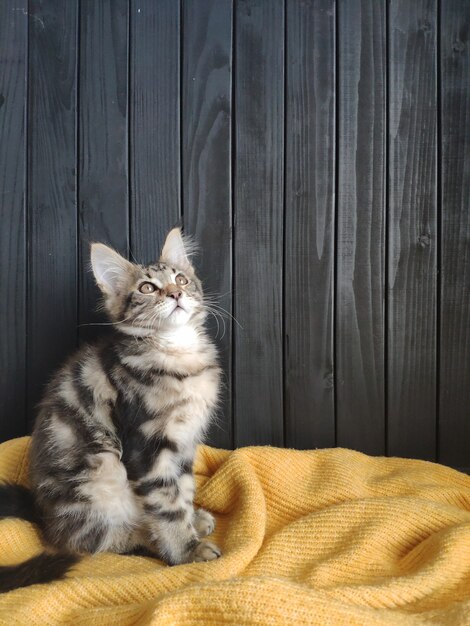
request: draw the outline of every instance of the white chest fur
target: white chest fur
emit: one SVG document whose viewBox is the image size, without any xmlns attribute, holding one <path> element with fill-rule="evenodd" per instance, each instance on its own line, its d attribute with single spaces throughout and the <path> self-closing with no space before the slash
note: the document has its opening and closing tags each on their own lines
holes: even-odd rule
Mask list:
<svg viewBox="0 0 470 626">
<path fill-rule="evenodd" d="M 148 358 L 152 360 L 152 366 L 167 372 L 179 373 L 179 375 L 162 375 L 156 385 L 146 390 L 145 397 L 146 409 L 156 417 L 142 424 L 141 429 L 146 437 L 158 436 L 167 438 L 176 444 L 182 453 L 191 451 L 200 439 L 208 424 L 217 402 L 220 372 L 216 362 L 216 354 L 212 344 L 204 342 L 201 346 L 201 340 L 197 333 L 188 333 L 159 338 L 159 344 L 149 353 Z"/>
</svg>

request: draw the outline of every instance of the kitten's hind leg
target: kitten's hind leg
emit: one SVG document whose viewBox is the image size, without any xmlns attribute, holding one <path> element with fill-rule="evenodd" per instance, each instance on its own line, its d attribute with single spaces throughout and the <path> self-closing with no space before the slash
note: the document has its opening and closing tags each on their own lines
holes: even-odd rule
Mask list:
<svg viewBox="0 0 470 626">
<path fill-rule="evenodd" d="M 215 520 L 212 514 L 203 509 L 198 509 L 194 511 L 193 518 L 193 524 L 195 529 L 197 533 L 200 538 L 205 537 L 209 535 L 214 531 L 215 527 Z"/>
</svg>

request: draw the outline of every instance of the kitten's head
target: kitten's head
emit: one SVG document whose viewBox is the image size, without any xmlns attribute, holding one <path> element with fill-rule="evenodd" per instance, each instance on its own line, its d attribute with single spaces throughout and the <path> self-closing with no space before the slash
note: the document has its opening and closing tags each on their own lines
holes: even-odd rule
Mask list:
<svg viewBox="0 0 470 626">
<path fill-rule="evenodd" d="M 167 236 L 159 261 L 147 266 L 143 266 L 132 263 L 104 244 L 94 243 L 91 247 L 91 264 L 96 281 L 104 296 L 104 305 L 110 319 L 126 333 L 143 336 L 157 330 L 170 331 L 187 324 L 200 325 L 205 317 L 205 311 L 201 284 L 189 259 L 190 245 L 183 237 L 179 228 L 174 228 Z"/>
</svg>

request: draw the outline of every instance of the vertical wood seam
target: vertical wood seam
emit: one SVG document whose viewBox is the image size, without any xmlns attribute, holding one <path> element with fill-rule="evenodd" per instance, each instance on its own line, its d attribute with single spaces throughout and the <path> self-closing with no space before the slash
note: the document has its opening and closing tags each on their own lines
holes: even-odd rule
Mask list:
<svg viewBox="0 0 470 626">
<path fill-rule="evenodd" d="M 338 320 L 337 311 L 338 297 L 337 288 L 338 282 L 337 278 L 338 266 L 337 254 L 338 246 L 338 215 L 339 193 L 339 131 L 340 127 L 339 122 L 340 111 L 339 84 L 340 77 L 339 66 L 339 48 L 338 44 L 339 38 L 339 8 L 340 0 L 335 0 L 335 7 L 334 48 L 334 69 L 335 73 L 334 82 L 334 97 L 335 101 L 334 128 L 333 133 L 334 139 L 333 143 L 334 147 L 334 204 L 333 227 L 332 280 L 332 336 L 333 344 L 332 348 L 333 392 L 334 443 L 335 448 L 338 444 L 338 426 L 337 403 L 338 385 L 337 360 L 337 334 Z"/>
<path fill-rule="evenodd" d="M 439 432 L 440 410 L 440 380 L 441 328 L 441 256 L 442 252 L 441 247 L 442 225 L 442 169 L 441 163 L 442 153 L 442 125 L 441 112 L 442 108 L 441 103 L 441 0 L 436 0 L 436 96 L 436 208 L 436 322 L 436 397 L 435 420 L 435 461 L 439 461 Z"/>
<path fill-rule="evenodd" d="M 81 66 L 80 62 L 81 48 L 81 27 L 82 7 L 81 0 L 76 0 L 76 48 L 75 71 L 76 78 L 75 99 L 75 193 L 76 227 L 76 318 L 77 322 L 76 327 L 76 346 L 79 345 L 80 300 L 82 278 L 80 261 L 81 253 L 80 240 L 81 242 L 80 209 L 80 151 L 81 147 L 80 142 L 80 70 Z"/>
<path fill-rule="evenodd" d="M 389 255 L 390 251 L 389 244 L 389 209 L 390 193 L 389 189 L 390 181 L 389 175 L 390 149 L 390 46 L 390 37 L 389 26 L 390 22 L 389 9 L 389 1 L 385 1 L 385 26 L 384 30 L 385 40 L 385 61 L 386 67 L 385 90 L 385 121 L 384 188 L 384 294 L 384 299 L 383 303 L 384 311 L 384 352 L 383 356 L 384 376 L 384 454 L 388 456 L 389 448 L 389 418 L 388 385 L 389 363 L 388 355 L 389 341 Z"/>
<path fill-rule="evenodd" d="M 30 82 L 30 50 L 31 44 L 30 40 L 31 34 L 29 16 L 27 22 L 27 63 L 26 80 L 27 86 L 26 109 L 26 162 L 25 167 L 26 173 L 27 187 L 25 195 L 25 220 L 26 224 L 25 233 L 26 240 L 25 279 L 26 295 L 25 304 L 26 308 L 25 319 L 25 333 L 26 337 L 25 346 L 25 396 L 24 400 L 25 406 L 25 418 L 26 434 L 30 431 L 31 423 L 29 412 L 29 396 L 28 392 L 30 387 L 30 369 L 28 366 L 31 339 L 29 331 L 30 325 L 30 305 L 31 259 L 30 251 L 31 247 L 31 229 L 29 205 L 30 205 L 30 145 L 30 101 L 31 97 Z M 31 9 L 31 0 L 27 0 L 28 17 Z"/>
<path fill-rule="evenodd" d="M 29 16 L 26 20 L 26 33 L 25 42 L 26 46 L 25 59 L 25 69 L 24 78 L 25 82 L 24 111 L 24 186 L 25 186 L 23 198 L 24 248 L 25 260 L 24 258 L 25 269 L 24 288 L 25 292 L 24 297 L 25 312 L 23 329 L 25 338 L 24 347 L 24 413 L 23 417 L 24 421 L 24 434 L 28 433 L 29 429 L 28 408 L 29 369 L 27 366 L 29 350 L 29 336 L 28 332 L 29 324 L 29 244 L 29 166 L 29 99 L 30 95 L 29 82 L 30 48 L 29 41 L 30 31 Z M 30 10 L 30 0 L 27 0 L 26 6 L 28 17 Z"/>
<path fill-rule="evenodd" d="M 288 0 L 284 0 L 284 49 L 283 62 L 284 66 L 283 85 L 284 92 L 283 97 L 283 181 L 282 207 L 283 211 L 282 222 L 282 250 L 281 273 L 282 296 L 281 297 L 281 317 L 282 359 L 281 363 L 282 371 L 282 417 L 283 421 L 282 436 L 283 446 L 285 446 L 287 438 L 286 433 L 287 424 L 286 421 L 287 410 L 286 401 L 286 382 L 287 378 L 286 374 L 287 370 L 286 363 L 286 290 L 285 286 L 286 266 L 286 173 L 287 151 L 287 106 L 288 102 L 287 91 L 288 80 L 287 76 L 288 66 L 287 62 L 288 48 L 287 9 Z"/>
<path fill-rule="evenodd" d="M 126 137 L 126 152 L 127 194 L 127 256 L 132 260 L 137 261 L 133 253 L 132 246 L 132 181 L 131 170 L 132 166 L 131 153 L 131 143 L 132 139 L 131 132 L 132 127 L 131 112 L 132 99 L 131 88 L 132 83 L 131 76 L 132 63 L 131 54 L 131 47 L 132 43 L 131 39 L 132 15 L 132 0 L 127 0 L 127 77 L 126 81 L 127 95 L 127 104 Z"/>
<path fill-rule="evenodd" d="M 183 111 L 184 107 L 183 98 L 183 75 L 184 61 L 183 57 L 184 51 L 184 0 L 179 0 L 179 52 L 178 67 L 179 79 L 178 86 L 179 92 L 178 96 L 179 116 L 179 169 L 178 173 L 179 179 L 179 217 L 180 223 L 184 226 L 184 194 L 183 190 L 184 182 L 184 152 L 183 129 Z"/>
<path fill-rule="evenodd" d="M 237 14 L 236 9 L 235 0 L 232 0 L 232 54 L 231 95 L 231 161 L 230 165 L 231 177 L 231 192 L 232 214 L 231 218 L 232 234 L 231 265 L 232 305 L 231 334 L 232 339 L 231 354 L 231 384 L 232 388 L 231 407 L 231 428 L 232 448 L 236 447 L 235 417 L 236 401 L 236 376 L 235 371 L 236 361 L 235 320 L 237 314 L 236 281 L 236 273 L 235 269 L 236 259 L 235 251 L 236 223 L 236 153 L 237 148 L 236 141 L 236 36 L 237 32 L 236 27 L 236 18 Z"/>
</svg>

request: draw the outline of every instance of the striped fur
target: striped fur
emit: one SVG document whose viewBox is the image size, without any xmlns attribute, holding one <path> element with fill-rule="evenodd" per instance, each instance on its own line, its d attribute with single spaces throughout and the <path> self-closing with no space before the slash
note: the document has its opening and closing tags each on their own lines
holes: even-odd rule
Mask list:
<svg viewBox="0 0 470 626">
<path fill-rule="evenodd" d="M 193 508 L 194 486 L 192 466 L 196 445 L 203 437 L 217 403 L 220 373 L 215 347 L 204 330 L 205 310 L 201 285 L 190 262 L 179 229 L 173 229 L 168 237 L 159 262 L 147 267 L 132 264 L 102 244 L 92 245 L 92 265 L 97 282 L 104 294 L 105 307 L 114 326 L 114 333 L 96 345 L 85 345 L 60 369 L 51 382 L 44 397 L 33 434 L 31 461 L 31 476 L 34 496 L 46 540 L 59 550 L 80 554 L 104 551 L 127 552 L 142 547 L 172 564 L 217 558 L 221 553 L 215 544 L 200 539 L 213 531 L 214 521 L 210 514 Z"/>
</svg>

